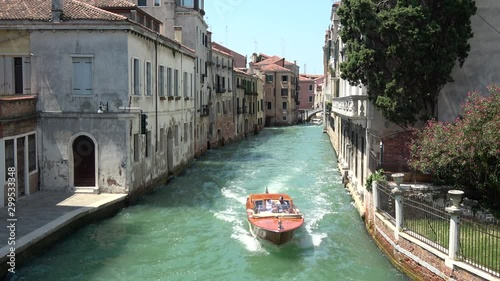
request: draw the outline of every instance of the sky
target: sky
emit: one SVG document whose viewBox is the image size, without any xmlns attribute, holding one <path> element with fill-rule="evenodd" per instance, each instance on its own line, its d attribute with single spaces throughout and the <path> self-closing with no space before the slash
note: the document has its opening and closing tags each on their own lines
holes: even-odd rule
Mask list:
<svg viewBox="0 0 500 281">
<path fill-rule="evenodd" d="M 212 34 L 212 41 L 223 45 L 236 52 L 247 56 L 249 63 L 252 53 L 261 53 L 283 57 L 288 61 L 292 62 L 296 61 L 301 73 L 316 74 L 323 74 L 323 49 L 325 32 L 328 28 L 330 22 L 331 6 L 334 1 L 330 0 L 210 0 L 205 0 L 205 19 Z"/>
</svg>

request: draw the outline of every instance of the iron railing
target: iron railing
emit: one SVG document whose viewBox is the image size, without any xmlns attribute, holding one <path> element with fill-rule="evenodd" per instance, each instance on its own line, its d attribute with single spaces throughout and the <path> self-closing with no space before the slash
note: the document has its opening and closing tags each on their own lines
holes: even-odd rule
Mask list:
<svg viewBox="0 0 500 281">
<path fill-rule="evenodd" d="M 428 203 L 406 198 L 403 201 L 404 222 L 403 223 L 405 233 L 445 253 L 448 253 L 450 221 L 449 214 L 444 209 L 444 207 L 438 208 Z"/>
<path fill-rule="evenodd" d="M 500 224 L 499 220 L 492 217 L 486 218 L 482 218 L 475 216 L 461 216 L 460 239 L 460 244 L 458 256 L 462 261 L 472 265 L 497 277 L 500 277 Z"/>
<path fill-rule="evenodd" d="M 395 201 L 390 188 L 380 185 L 378 185 L 378 202 L 379 202 L 377 210 L 386 214 L 386 216 L 387 216 L 394 221 L 396 217 L 395 210 Z"/>
<path fill-rule="evenodd" d="M 472 211 L 463 211 L 459 216 L 460 222 L 455 230 L 458 234 L 458 239 L 459 243 L 458 248 L 457 259 L 496 277 L 500 277 L 500 221 L 492 216 L 481 213 L 478 215 L 471 212 Z M 445 210 L 445 204 L 436 204 L 434 200 L 417 199 L 406 196 L 402 196 L 402 222 L 403 232 L 444 253 L 449 254 L 449 243 L 451 228 L 450 220 L 451 220 L 450 214 Z M 390 188 L 377 184 L 377 196 L 378 202 L 377 211 L 388 218 L 394 226 L 396 221 L 395 202 L 395 197 L 392 193 Z"/>
</svg>

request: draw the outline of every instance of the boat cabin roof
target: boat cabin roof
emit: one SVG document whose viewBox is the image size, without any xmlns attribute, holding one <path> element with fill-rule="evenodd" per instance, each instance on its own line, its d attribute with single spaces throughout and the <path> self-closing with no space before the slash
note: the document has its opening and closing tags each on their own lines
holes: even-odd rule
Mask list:
<svg viewBox="0 0 500 281">
<path fill-rule="evenodd" d="M 261 194 L 252 194 L 249 196 L 251 200 L 264 200 L 266 199 L 277 200 L 282 196 L 284 200 L 292 200 L 290 196 L 286 194 L 274 193 L 263 193 Z"/>
</svg>

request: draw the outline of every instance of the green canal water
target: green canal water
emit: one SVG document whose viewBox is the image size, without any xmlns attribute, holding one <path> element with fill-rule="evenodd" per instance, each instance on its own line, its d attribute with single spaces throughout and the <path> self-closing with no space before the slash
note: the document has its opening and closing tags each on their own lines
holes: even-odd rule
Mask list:
<svg viewBox="0 0 500 281">
<path fill-rule="evenodd" d="M 394 268 L 369 237 L 349 195 L 343 187 L 332 147 L 320 126 L 297 126 L 285 128 L 269 128 L 247 140 L 210 151 L 167 185 L 160 187 L 137 204 L 121 211 L 112 218 L 84 227 L 20 268 L 13 280 L 257 280 L 368 280 L 375 281 L 410 280 Z M 266 187 L 272 192 L 289 193 L 306 217 L 304 227 L 298 231 L 294 240 L 280 248 L 256 239 L 249 233 L 244 204 L 248 193 L 262 193 Z"/>
</svg>

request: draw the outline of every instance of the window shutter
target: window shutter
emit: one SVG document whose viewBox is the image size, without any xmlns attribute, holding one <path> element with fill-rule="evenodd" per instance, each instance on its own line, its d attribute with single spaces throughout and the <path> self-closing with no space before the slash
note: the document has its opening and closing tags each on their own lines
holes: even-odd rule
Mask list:
<svg viewBox="0 0 500 281">
<path fill-rule="evenodd" d="M 23 74 L 24 90 L 24 94 L 31 94 L 31 58 L 29 57 L 24 57 L 23 60 Z"/>
</svg>

